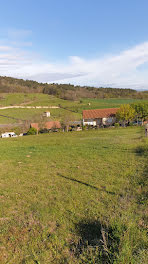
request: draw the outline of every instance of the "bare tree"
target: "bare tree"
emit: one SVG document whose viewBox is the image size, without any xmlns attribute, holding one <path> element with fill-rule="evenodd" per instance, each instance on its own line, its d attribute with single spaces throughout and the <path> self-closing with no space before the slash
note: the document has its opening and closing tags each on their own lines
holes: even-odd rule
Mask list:
<svg viewBox="0 0 148 264">
<path fill-rule="evenodd" d="M 71 121 L 75 121 L 76 120 L 73 114 L 71 113 L 66 114 L 62 119 L 61 122 L 62 126 L 64 129 L 65 130 L 68 132 L 69 130 L 69 128 Z"/>
</svg>

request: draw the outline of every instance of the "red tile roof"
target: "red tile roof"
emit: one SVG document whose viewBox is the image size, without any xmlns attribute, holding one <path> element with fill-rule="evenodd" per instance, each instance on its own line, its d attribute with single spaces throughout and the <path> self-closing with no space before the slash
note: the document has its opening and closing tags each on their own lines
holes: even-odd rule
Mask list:
<svg viewBox="0 0 148 264">
<path fill-rule="evenodd" d="M 83 119 L 87 119 L 98 118 L 104 118 L 108 117 L 115 116 L 115 115 L 119 108 L 108 108 L 104 109 L 99 109 L 87 110 L 83 110 Z"/>
<path fill-rule="evenodd" d="M 49 129 L 54 128 L 60 129 L 61 127 L 61 125 L 59 121 L 50 121 L 45 123 L 45 128 Z"/>
<path fill-rule="evenodd" d="M 42 128 L 50 129 L 55 128 L 60 129 L 61 127 L 61 125 L 59 121 L 48 121 L 50 122 L 45 122 L 45 123 L 43 126 L 42 124 Z M 31 125 L 29 126 L 36 128 L 38 131 L 39 129 L 40 128 L 41 128 L 38 123 L 31 123 Z"/>
<path fill-rule="evenodd" d="M 34 128 L 38 130 L 39 128 L 39 127 L 38 123 L 31 123 L 30 126 L 32 128 Z"/>
</svg>

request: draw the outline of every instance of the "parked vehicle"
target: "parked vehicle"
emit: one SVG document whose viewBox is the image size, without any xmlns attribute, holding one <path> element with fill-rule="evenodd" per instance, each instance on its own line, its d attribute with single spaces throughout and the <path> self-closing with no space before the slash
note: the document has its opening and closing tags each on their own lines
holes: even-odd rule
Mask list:
<svg viewBox="0 0 148 264">
<path fill-rule="evenodd" d="M 138 125 L 142 125 L 142 121 L 138 120 L 138 123 L 137 121 L 133 121 L 133 125 L 136 125 L 134 126 Z"/>
<path fill-rule="evenodd" d="M 1 138 L 6 138 L 13 137 L 17 137 L 17 135 L 13 132 L 6 132 L 1 134 Z"/>
</svg>

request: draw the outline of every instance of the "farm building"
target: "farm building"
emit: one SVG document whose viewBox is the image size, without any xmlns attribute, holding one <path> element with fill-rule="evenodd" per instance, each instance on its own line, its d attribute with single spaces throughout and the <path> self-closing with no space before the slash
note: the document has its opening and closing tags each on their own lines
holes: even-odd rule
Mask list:
<svg viewBox="0 0 148 264">
<path fill-rule="evenodd" d="M 52 130 L 53 129 L 60 129 L 61 127 L 61 125 L 59 121 L 48 121 L 50 122 L 45 122 L 45 123 L 40 125 L 39 123 L 31 123 L 30 125 L 31 129 L 32 127 L 37 129 L 37 131 L 41 130 L 42 129 Z"/>
<path fill-rule="evenodd" d="M 116 121 L 116 113 L 118 110 L 118 108 L 108 108 L 104 109 L 99 109 L 87 110 L 83 110 L 83 125 L 98 126 L 109 126 L 115 123 Z"/>
<path fill-rule="evenodd" d="M 44 112 L 43 115 L 43 117 L 50 117 L 50 112 Z"/>
</svg>

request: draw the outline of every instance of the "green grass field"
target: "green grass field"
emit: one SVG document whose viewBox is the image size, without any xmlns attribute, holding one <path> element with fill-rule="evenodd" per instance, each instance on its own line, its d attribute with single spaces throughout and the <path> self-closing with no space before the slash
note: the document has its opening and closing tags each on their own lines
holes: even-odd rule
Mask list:
<svg viewBox="0 0 148 264">
<path fill-rule="evenodd" d="M 74 119 L 78 120 L 82 118 L 82 111 L 86 109 L 105 108 L 111 108 L 120 107 L 121 104 L 131 103 L 137 101 L 133 99 L 81 99 L 78 101 L 73 101 L 63 100 L 56 97 L 44 94 L 28 94 L 18 93 L 10 94 L 12 93 L 8 94 L 1 94 L 0 99 L 0 106 L 20 105 L 29 106 L 56 106 L 61 105 L 62 109 L 50 109 L 51 114 L 51 118 L 54 120 L 62 120 L 64 116 L 69 115 L 69 114 L 74 117 Z M 46 110 L 44 109 L 9 109 L 1 110 L 0 108 L 0 115 L 3 115 L 20 119 L 27 120 L 32 120 L 36 117 L 42 115 L 42 113 Z M 3 124 L 16 123 L 16 120 L 1 116 L 0 117 L 0 124 Z M 73 112 L 70 111 L 75 111 Z"/>
<path fill-rule="evenodd" d="M 1 94 L 0 102 L 0 106 L 17 105 L 22 105 L 22 104 L 26 105 L 39 106 L 39 105 L 44 106 L 52 106 L 57 105 L 63 100 L 56 98 L 56 97 L 44 94 L 38 93 L 28 94 L 30 93 L 4 93 L 6 94 Z"/>
<path fill-rule="evenodd" d="M 121 104 L 126 103 L 130 103 L 136 101 L 135 99 L 118 99 L 120 98 L 114 99 L 81 99 L 81 97 L 79 101 L 75 101 L 63 100 L 54 96 L 38 93 L 31 94 L 27 93 L 4 93 L 0 95 L 0 106 L 18 105 L 25 104 L 23 105 L 42 106 L 52 106 L 56 105 L 57 107 L 60 103 L 63 107 L 69 107 L 70 109 L 85 108 L 88 106 L 88 108 L 94 107 L 93 108 L 99 107 L 101 108 L 112 107 L 117 107 Z M 89 107 L 88 103 L 92 103 Z"/>
<path fill-rule="evenodd" d="M 88 99 L 84 98 L 77 102 L 71 102 L 71 104 L 68 104 L 67 102 L 67 108 L 75 111 L 79 113 L 82 113 L 83 110 L 88 109 L 98 109 L 109 108 L 113 108 L 120 107 L 121 104 L 126 104 L 133 103 L 137 101 L 141 101 L 142 100 L 128 99 L 121 99 L 117 98 L 105 99 Z"/>
<path fill-rule="evenodd" d="M 117 128 L 113 129 L 102 129 L 98 130 L 66 133 L 63 132 L 9 139 L 0 139 L 0 164 L 1 186 L 1 214 L 0 218 L 1 230 L 1 263 L 43 264 L 50 263 L 79 263 L 112 263 L 119 264 L 148 263 L 148 259 L 146 247 L 147 243 L 146 230 L 147 225 L 146 218 L 146 177 L 148 173 L 148 141 L 144 136 L 143 128 Z"/>
<path fill-rule="evenodd" d="M 7 117 L 11 117 L 19 119 L 20 121 L 23 120 L 36 121 L 36 122 L 40 120 L 41 117 L 46 109 L 7 109 L 3 110 L 0 110 L 0 115 L 3 115 L 1 116 L 0 117 L 0 124 L 4 124 L 15 123 L 18 121 L 15 119 L 9 118 Z M 67 110 L 63 109 L 47 109 L 47 111 L 50 111 L 51 115 L 52 116 L 48 119 L 51 120 L 57 120 L 61 121 L 64 117 L 65 116 L 70 114 L 73 117 L 78 120 L 82 118 L 82 116 L 78 113 L 72 113 Z"/>
</svg>

